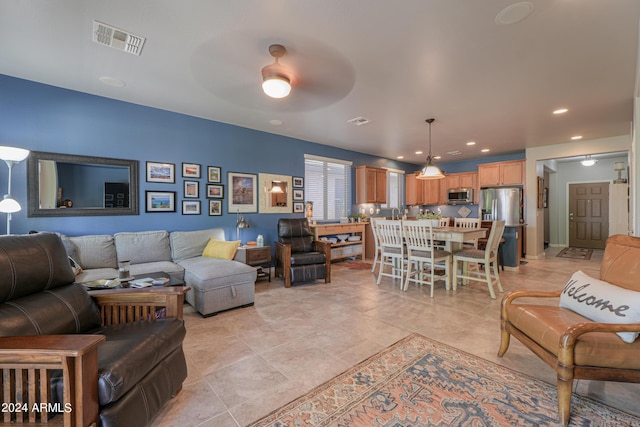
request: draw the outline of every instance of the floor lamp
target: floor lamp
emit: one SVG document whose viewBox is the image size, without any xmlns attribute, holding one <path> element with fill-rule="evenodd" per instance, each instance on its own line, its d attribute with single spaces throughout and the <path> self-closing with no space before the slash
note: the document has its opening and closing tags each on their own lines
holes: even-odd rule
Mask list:
<svg viewBox="0 0 640 427">
<path fill-rule="evenodd" d="M 0 202 L 0 212 L 7 214 L 7 221 L 6 234 L 10 235 L 10 223 L 12 214 L 21 210 L 20 204 L 12 197 L 11 192 L 12 170 L 14 165 L 25 159 L 29 154 L 29 150 L 14 147 L 0 146 L 0 159 L 5 161 L 9 169 L 8 176 L 8 191 Z"/>
</svg>

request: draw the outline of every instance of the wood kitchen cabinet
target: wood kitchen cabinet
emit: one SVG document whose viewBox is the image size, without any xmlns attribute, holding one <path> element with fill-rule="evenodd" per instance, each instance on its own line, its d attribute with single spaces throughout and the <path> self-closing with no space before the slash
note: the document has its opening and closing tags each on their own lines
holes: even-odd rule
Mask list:
<svg viewBox="0 0 640 427">
<path fill-rule="evenodd" d="M 385 204 L 386 202 L 386 178 L 387 170 L 383 168 L 379 168 L 370 166 L 356 166 L 356 204 L 368 203 Z"/>
<path fill-rule="evenodd" d="M 423 200 L 425 205 L 437 205 L 442 204 L 446 203 L 446 199 L 444 203 L 443 203 L 441 199 L 441 185 L 445 179 L 432 179 L 428 180 L 417 180 L 419 181 L 423 181 Z"/>
<path fill-rule="evenodd" d="M 407 174 L 405 178 L 405 203 L 407 206 L 424 205 L 424 193 L 423 189 L 425 180 L 417 180 L 417 173 L 412 174 Z"/>
<path fill-rule="evenodd" d="M 440 204 L 447 204 L 447 189 L 467 189 L 469 188 L 474 189 L 474 203 L 477 203 L 478 199 L 478 172 L 465 172 L 463 173 L 458 173 L 447 175 L 444 180 L 443 184 L 441 184 L 441 189 Z"/>
<path fill-rule="evenodd" d="M 480 164 L 478 166 L 478 181 L 479 187 L 501 186 L 512 185 L 524 185 L 525 171 L 525 160 L 516 160 L 510 161 Z"/>
</svg>

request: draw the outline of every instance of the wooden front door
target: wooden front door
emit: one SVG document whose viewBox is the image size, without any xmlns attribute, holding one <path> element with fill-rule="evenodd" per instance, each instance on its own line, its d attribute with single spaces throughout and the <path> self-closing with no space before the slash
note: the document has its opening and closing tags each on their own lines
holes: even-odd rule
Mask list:
<svg viewBox="0 0 640 427">
<path fill-rule="evenodd" d="M 604 249 L 608 233 L 609 212 L 608 205 L 608 199 L 609 183 L 599 183 L 569 184 L 569 246 L 585 248 Z"/>
</svg>

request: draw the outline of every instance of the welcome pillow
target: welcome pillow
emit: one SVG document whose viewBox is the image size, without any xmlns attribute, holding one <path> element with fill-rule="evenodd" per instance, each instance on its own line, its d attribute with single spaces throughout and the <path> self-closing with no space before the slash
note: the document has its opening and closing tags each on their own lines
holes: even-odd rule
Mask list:
<svg viewBox="0 0 640 427">
<path fill-rule="evenodd" d="M 202 256 L 207 257 L 231 260 L 233 259 L 239 246 L 240 246 L 240 241 L 228 241 L 216 240 L 215 238 L 211 238 L 209 241 L 202 254 Z"/>
<path fill-rule="evenodd" d="M 591 320 L 598 322 L 618 324 L 627 324 L 640 323 L 640 292 L 625 289 L 591 277 L 581 271 L 576 271 L 565 286 L 560 297 L 560 307 L 569 309 Z M 624 342 L 633 343 L 638 336 L 640 332 L 620 332 L 618 334 Z"/>
</svg>

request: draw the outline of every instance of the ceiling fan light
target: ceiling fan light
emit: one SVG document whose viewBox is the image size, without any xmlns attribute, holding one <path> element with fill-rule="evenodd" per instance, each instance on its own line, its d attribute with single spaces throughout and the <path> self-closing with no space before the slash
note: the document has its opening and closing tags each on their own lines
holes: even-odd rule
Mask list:
<svg viewBox="0 0 640 427">
<path fill-rule="evenodd" d="M 597 162 L 597 160 L 590 157 L 592 156 L 588 155 L 584 158 L 586 159 L 581 160 L 580 162 L 582 166 L 589 167 L 595 165 Z"/>
<path fill-rule="evenodd" d="M 262 86 L 264 93 L 270 97 L 275 98 L 283 98 L 289 95 L 291 88 L 290 80 L 286 76 L 280 75 L 269 75 L 271 76 L 264 77 Z"/>
</svg>

